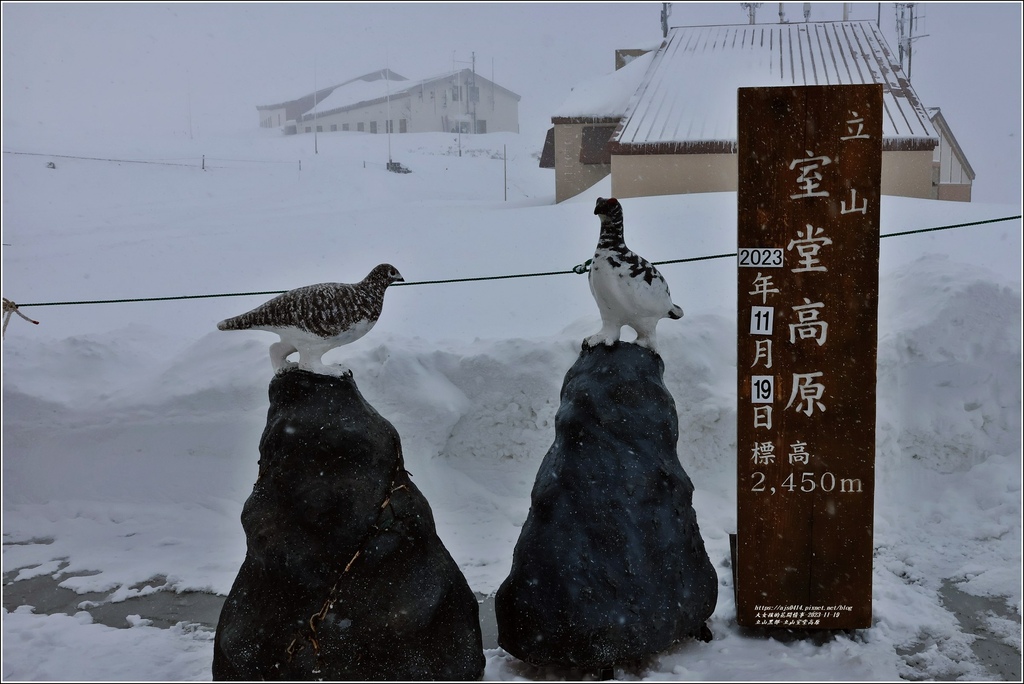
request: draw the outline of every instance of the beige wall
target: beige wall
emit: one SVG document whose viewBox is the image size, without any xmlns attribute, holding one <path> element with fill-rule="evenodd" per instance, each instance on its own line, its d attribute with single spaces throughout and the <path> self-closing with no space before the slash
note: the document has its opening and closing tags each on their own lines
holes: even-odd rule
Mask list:
<svg viewBox="0 0 1024 684">
<path fill-rule="evenodd" d="M 611 172 L 611 164 L 582 164 L 579 160 L 582 143 L 582 129 L 590 124 L 580 124 L 560 124 L 554 126 L 554 138 L 556 202 L 561 202 L 574 196 L 592 186 Z"/>
<path fill-rule="evenodd" d="M 931 151 L 904 152 L 900 151 L 885 151 L 882 156 L 881 175 L 881 194 L 928 199 L 935 199 L 938 194 L 932 183 L 933 172 L 932 159 L 933 155 Z"/>
<path fill-rule="evenodd" d="M 691 193 L 737 191 L 738 182 L 738 159 L 736 154 L 680 154 L 612 155 L 610 165 L 601 164 L 585 165 L 579 162 L 583 128 L 594 123 L 567 123 L 554 125 L 554 139 L 556 202 L 562 202 L 589 188 L 610 173 L 612 177 L 612 194 L 620 198 Z M 885 151 L 882 156 L 881 183 L 882 194 L 928 199 L 940 198 L 940 187 L 933 183 L 933 153 L 929 151 Z M 970 186 L 952 185 L 941 190 L 944 199 L 958 199 L 969 202 Z"/>
<path fill-rule="evenodd" d="M 737 190 L 737 156 L 733 154 L 694 154 L 688 155 L 669 154 L 665 155 L 613 155 L 612 160 L 612 194 L 619 198 L 673 194 L 731 191 Z"/>
<path fill-rule="evenodd" d="M 738 181 L 738 163 L 736 154 L 693 154 L 689 155 L 613 155 L 611 167 L 613 195 L 620 198 L 629 197 L 709 192 L 737 191 Z M 888 151 L 883 153 L 881 179 L 882 194 L 921 198 L 937 198 L 938 192 L 932 182 L 932 154 L 928 152 L 904 152 Z"/>
<path fill-rule="evenodd" d="M 971 202 L 971 195 L 972 185 L 969 183 L 965 184 L 942 184 L 938 186 L 938 194 L 937 199 L 941 200 L 950 201 Z"/>
</svg>

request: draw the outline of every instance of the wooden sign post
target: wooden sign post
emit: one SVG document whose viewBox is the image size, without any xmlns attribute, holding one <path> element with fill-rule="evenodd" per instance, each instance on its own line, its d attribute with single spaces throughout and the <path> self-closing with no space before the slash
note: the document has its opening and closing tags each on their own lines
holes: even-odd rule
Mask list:
<svg viewBox="0 0 1024 684">
<path fill-rule="evenodd" d="M 738 287 L 737 534 L 733 542 L 737 620 L 740 625 L 805 629 L 851 629 L 871 626 L 880 175 L 883 110 L 881 85 L 740 88 L 738 100 Z"/>
</svg>

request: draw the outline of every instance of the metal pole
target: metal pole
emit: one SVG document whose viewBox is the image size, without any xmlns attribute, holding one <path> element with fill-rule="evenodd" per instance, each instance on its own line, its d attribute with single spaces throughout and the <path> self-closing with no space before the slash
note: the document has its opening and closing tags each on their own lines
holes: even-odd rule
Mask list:
<svg viewBox="0 0 1024 684">
<path fill-rule="evenodd" d="M 386 65 L 385 76 L 387 100 L 386 111 L 387 109 L 387 120 L 386 124 L 387 132 L 388 156 L 388 169 L 391 170 L 392 159 L 391 140 L 391 119 L 390 102 L 389 59 L 386 59 Z"/>
<path fill-rule="evenodd" d="M 907 78 L 910 79 L 912 72 L 912 42 L 914 38 L 915 19 L 914 14 L 914 3 L 907 3 L 910 11 L 909 30 L 909 38 L 907 44 Z"/>
<path fill-rule="evenodd" d="M 463 109 L 462 102 L 464 102 L 465 96 L 463 89 L 462 72 L 460 69 L 458 77 L 460 102 L 460 104 L 457 109 L 459 113 L 457 124 L 458 126 L 458 135 L 459 155 L 460 159 L 462 155 L 461 145 Z"/>
<path fill-rule="evenodd" d="M 314 106 L 313 115 L 314 149 L 314 153 L 318 155 L 318 145 L 316 121 L 317 117 L 317 113 L 316 108 L 318 103 L 317 80 L 317 72 L 316 57 L 314 54 Z"/>
</svg>

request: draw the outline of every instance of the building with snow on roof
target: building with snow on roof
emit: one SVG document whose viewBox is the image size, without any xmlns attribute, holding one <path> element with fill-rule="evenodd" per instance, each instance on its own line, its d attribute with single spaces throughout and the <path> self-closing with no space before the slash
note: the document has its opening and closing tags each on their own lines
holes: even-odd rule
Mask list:
<svg viewBox="0 0 1024 684">
<path fill-rule="evenodd" d="M 464 133 L 519 132 L 518 107 L 520 96 L 468 69 L 461 69 L 413 83 L 392 71 L 385 68 L 283 103 L 257 107 L 261 127 L 280 127 L 287 133 L 354 131 L 377 133 L 459 132 Z"/>
<path fill-rule="evenodd" d="M 554 114 L 540 165 L 555 168 L 556 202 L 571 198 L 610 173 L 613 196 L 626 197 L 737 190 L 737 88 L 750 87 L 871 84 L 883 85 L 882 194 L 912 197 L 969 201 L 974 173 L 938 109 L 931 117 L 872 21 L 841 21 L 684 27 L 671 28 L 662 44 L 647 51 L 619 51 L 616 72 L 578 85 Z"/>
<path fill-rule="evenodd" d="M 971 189 L 975 174 L 962 149 L 958 143 L 940 108 L 927 108 L 930 119 L 939 137 L 939 143 L 933 154 L 933 183 L 937 190 L 937 199 L 956 201 L 971 201 Z"/>
</svg>

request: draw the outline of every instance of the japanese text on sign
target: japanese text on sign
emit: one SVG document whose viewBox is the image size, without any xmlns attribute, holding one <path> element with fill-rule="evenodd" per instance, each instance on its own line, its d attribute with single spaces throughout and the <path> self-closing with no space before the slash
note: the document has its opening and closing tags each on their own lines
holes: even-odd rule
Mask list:
<svg viewBox="0 0 1024 684">
<path fill-rule="evenodd" d="M 740 88 L 738 100 L 739 124 L 737 396 L 737 532 L 734 549 L 737 621 L 744 625 L 848 629 L 870 625 L 874 465 L 878 228 L 882 143 L 882 87 L 876 85 Z"/>
</svg>

